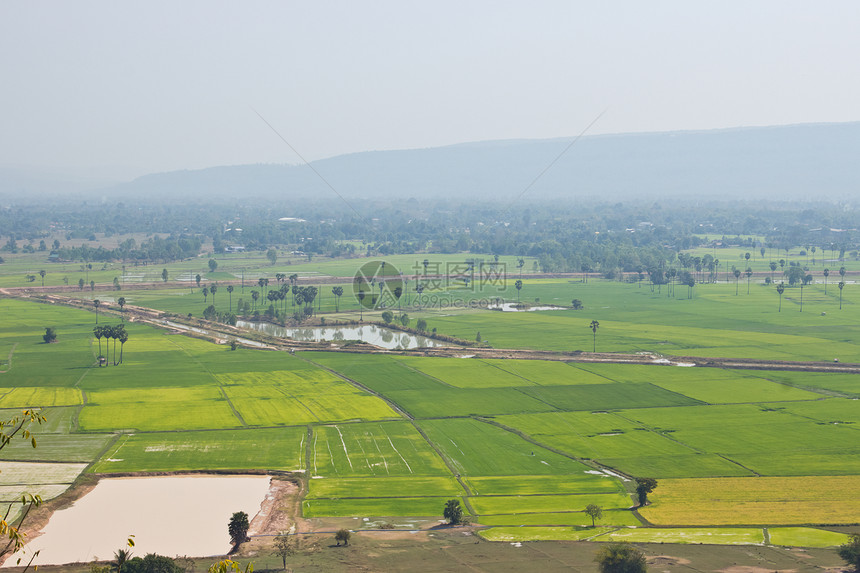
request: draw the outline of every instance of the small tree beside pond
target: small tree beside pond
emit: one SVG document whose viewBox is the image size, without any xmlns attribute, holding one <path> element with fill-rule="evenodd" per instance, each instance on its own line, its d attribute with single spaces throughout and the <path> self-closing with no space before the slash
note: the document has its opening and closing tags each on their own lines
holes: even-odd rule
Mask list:
<svg viewBox="0 0 860 573">
<path fill-rule="evenodd" d="M 228 532 L 234 546 L 237 546 L 247 540 L 247 534 L 249 527 L 249 522 L 247 513 L 242 511 L 233 513 L 228 525 Z"/>
</svg>

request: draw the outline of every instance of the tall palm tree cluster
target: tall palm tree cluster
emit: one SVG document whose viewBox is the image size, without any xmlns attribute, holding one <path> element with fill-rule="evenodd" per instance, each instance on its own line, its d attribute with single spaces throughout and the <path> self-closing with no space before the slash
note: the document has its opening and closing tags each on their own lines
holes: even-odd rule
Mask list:
<svg viewBox="0 0 860 573">
<path fill-rule="evenodd" d="M 113 365 L 115 366 L 122 363 L 124 344 L 128 341 L 129 336 L 123 324 L 112 326 L 108 325 L 96 326 L 93 329 L 93 333 L 99 343 L 99 357 L 102 358 L 101 343 L 101 339 L 105 337 L 106 341 L 107 356 L 105 357 L 106 363 L 110 363 L 110 340 L 113 339 L 113 356 L 114 354 Z M 120 351 L 119 358 L 117 361 L 116 346 L 118 340 L 120 343 Z M 99 365 L 101 366 L 101 360 Z"/>
</svg>

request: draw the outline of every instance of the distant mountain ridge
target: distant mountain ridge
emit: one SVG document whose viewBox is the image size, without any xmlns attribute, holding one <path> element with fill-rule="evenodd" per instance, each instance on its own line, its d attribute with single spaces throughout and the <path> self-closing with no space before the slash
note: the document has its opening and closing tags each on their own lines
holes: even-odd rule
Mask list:
<svg viewBox="0 0 860 573">
<path fill-rule="evenodd" d="M 620 200 L 633 198 L 670 197 L 722 199 L 856 199 L 860 186 L 860 122 L 687 131 L 584 136 L 559 157 L 574 138 L 473 142 L 433 148 L 352 153 L 312 162 L 314 170 L 305 165 L 242 165 L 152 174 L 99 190 L 101 196 L 113 199 L 140 197 L 186 200 L 198 196 L 209 199 L 247 197 L 274 198 L 335 196 L 329 185 L 346 198 L 431 196 L 440 198 L 483 199 L 505 203 L 523 195 L 521 200 L 584 199 Z"/>
</svg>

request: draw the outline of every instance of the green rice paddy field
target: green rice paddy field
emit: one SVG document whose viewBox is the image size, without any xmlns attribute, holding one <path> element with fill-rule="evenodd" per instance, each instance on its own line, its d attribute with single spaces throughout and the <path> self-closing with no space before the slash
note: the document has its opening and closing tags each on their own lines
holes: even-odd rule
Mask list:
<svg viewBox="0 0 860 573">
<path fill-rule="evenodd" d="M 37 449 L 17 441 L 1 451 L 0 494 L 14 494 L 22 484 L 54 497 L 81 473 L 267 469 L 294 472 L 308 481 L 302 506 L 305 517 L 355 517 L 440 516 L 446 500 L 459 498 L 473 521 L 495 527 L 484 534 L 488 539 L 624 539 L 714 543 L 839 544 L 844 537 L 814 527 L 857 523 L 860 501 L 856 494 L 860 470 L 860 385 L 853 376 L 642 365 L 590 364 L 520 360 L 491 360 L 313 352 L 289 353 L 231 348 L 128 322 L 129 341 L 122 348 L 123 364 L 97 367 L 100 342 L 91 335 L 96 315 L 85 311 L 6 298 L 0 300 L 0 356 L 0 407 L 7 417 L 26 407 L 42 407 L 49 421 L 35 430 Z M 837 354 L 849 362 L 856 351 L 852 310 L 801 313 L 784 299 L 782 314 L 770 308 L 773 294 L 755 285 L 749 297 L 728 292 L 725 286 L 704 285 L 692 300 L 670 299 L 631 284 L 542 281 L 527 284 L 549 303 L 555 294 L 586 300 L 586 310 L 525 313 L 474 311 L 447 316 L 426 312 L 430 324 L 455 335 L 479 330 L 492 344 L 566 349 L 591 347 L 590 319 L 599 318 L 598 350 L 644 349 L 663 337 L 670 353 L 685 349 L 747 356 L 813 358 Z M 634 512 L 633 483 L 626 476 L 653 476 L 659 482 L 648 507 Z M 582 510 L 591 503 L 605 509 L 596 529 Z M 40 338 L 46 326 L 57 328 L 58 342 L 45 345 Z M 102 312 L 99 321 L 114 325 L 120 318 Z M 809 304 L 832 305 L 829 295 Z M 142 297 L 175 296 L 159 291 Z M 805 289 L 813 302 L 817 286 Z"/>
</svg>

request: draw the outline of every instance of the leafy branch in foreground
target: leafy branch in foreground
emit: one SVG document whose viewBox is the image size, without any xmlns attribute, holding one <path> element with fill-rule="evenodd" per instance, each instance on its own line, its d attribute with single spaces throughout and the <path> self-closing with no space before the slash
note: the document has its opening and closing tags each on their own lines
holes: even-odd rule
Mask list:
<svg viewBox="0 0 860 573">
<path fill-rule="evenodd" d="M 20 528 L 31 510 L 41 504 L 42 500 L 39 495 L 23 494 L 20 500 L 9 504 L 0 522 L 0 538 L 6 538 L 6 542 L 0 549 L 0 559 L 11 553 L 17 552 L 23 548 L 26 542 L 25 536 Z M 34 423 L 41 424 L 47 420 L 40 410 L 28 409 L 23 411 L 21 415 L 4 420 L 0 420 L 0 449 L 4 448 L 9 445 L 16 436 L 29 441 L 34 449 L 36 445 L 36 440 L 29 429 L 30 425 Z M 23 507 L 19 515 L 13 515 L 13 509 L 19 502 Z M 37 551 L 31 557 L 24 570 L 28 568 L 38 553 Z M 20 565 L 23 558 L 19 558 L 16 565 Z"/>
</svg>

